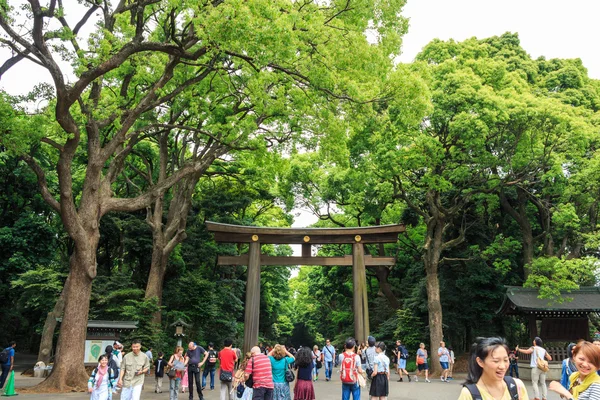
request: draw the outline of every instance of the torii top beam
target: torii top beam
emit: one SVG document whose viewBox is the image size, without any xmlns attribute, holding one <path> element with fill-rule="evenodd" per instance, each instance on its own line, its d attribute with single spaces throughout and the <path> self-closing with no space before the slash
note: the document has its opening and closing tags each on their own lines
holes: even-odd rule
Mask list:
<svg viewBox="0 0 600 400">
<path fill-rule="evenodd" d="M 215 241 L 229 243 L 246 243 L 259 242 L 263 244 L 344 244 L 363 243 L 367 244 L 378 243 L 395 243 L 398 239 L 398 234 L 405 232 L 405 226 L 400 224 L 364 227 L 342 228 L 284 228 L 262 227 L 233 225 L 207 221 L 206 225 L 209 232 L 213 232 Z"/>
</svg>

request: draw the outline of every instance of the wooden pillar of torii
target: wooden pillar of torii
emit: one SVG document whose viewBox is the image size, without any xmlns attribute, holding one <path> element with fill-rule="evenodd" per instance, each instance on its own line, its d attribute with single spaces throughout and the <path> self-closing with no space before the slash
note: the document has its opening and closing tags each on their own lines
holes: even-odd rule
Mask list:
<svg viewBox="0 0 600 400">
<path fill-rule="evenodd" d="M 261 266 L 281 265 L 286 266 L 310 265 L 319 266 L 352 266 L 354 329 L 357 342 L 366 341 L 369 334 L 369 321 L 366 270 L 367 266 L 395 265 L 395 259 L 391 257 L 373 257 L 365 254 L 364 244 L 395 243 L 399 234 L 405 231 L 404 225 L 390 225 L 356 228 L 273 228 L 244 226 L 207 222 L 207 229 L 214 234 L 215 242 L 246 243 L 250 246 L 248 253 L 241 256 L 219 256 L 218 265 L 248 265 L 246 292 L 244 335 L 243 351 L 247 352 L 258 343 L 260 312 L 260 276 Z M 262 255 L 260 251 L 262 244 L 302 244 L 302 257 L 278 257 Z M 352 244 L 352 255 L 340 257 L 312 257 L 311 246 L 324 244 Z"/>
</svg>

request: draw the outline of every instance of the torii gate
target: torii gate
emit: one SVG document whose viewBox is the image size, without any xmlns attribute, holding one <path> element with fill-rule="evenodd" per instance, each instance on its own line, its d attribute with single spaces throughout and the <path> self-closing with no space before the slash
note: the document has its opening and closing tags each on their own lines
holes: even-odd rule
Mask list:
<svg viewBox="0 0 600 400">
<path fill-rule="evenodd" d="M 260 274 L 262 265 L 267 266 L 279 265 L 288 266 L 304 265 L 309 266 L 353 266 L 353 300 L 355 335 L 358 342 L 366 341 L 369 334 L 369 320 L 366 277 L 366 266 L 394 266 L 396 261 L 394 257 L 373 257 L 364 253 L 364 244 L 389 243 L 397 242 L 398 234 L 405 231 L 405 226 L 401 224 L 355 228 L 279 228 L 244 226 L 209 222 L 205 222 L 209 232 L 213 232 L 215 241 L 229 243 L 249 243 L 249 253 L 241 256 L 218 256 L 218 265 L 248 265 L 246 292 L 244 336 L 244 352 L 249 351 L 258 341 L 260 306 Z M 311 246 L 319 244 L 352 244 L 352 255 L 340 257 L 312 257 Z M 262 244 L 302 244 L 302 256 L 278 257 L 263 255 L 260 251 Z"/>
</svg>

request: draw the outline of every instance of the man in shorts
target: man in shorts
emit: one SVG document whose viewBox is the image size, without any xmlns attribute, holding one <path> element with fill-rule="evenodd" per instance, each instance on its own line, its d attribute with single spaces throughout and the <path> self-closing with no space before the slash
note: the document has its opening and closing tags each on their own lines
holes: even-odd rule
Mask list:
<svg viewBox="0 0 600 400">
<path fill-rule="evenodd" d="M 397 360 L 397 371 L 400 376 L 398 382 L 402 382 L 403 380 L 402 373 L 404 372 L 407 377 L 409 382 L 411 382 L 411 378 L 409 374 L 406 369 L 406 365 L 408 356 L 408 352 L 406 348 L 401 344 L 401 340 L 397 340 L 394 352 L 396 356 Z"/>
</svg>

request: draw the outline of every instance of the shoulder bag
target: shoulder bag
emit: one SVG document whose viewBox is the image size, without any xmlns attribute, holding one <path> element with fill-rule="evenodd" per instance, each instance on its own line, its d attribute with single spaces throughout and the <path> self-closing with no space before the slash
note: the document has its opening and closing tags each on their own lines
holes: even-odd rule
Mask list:
<svg viewBox="0 0 600 400">
<path fill-rule="evenodd" d="M 293 382 L 295 380 L 295 376 L 289 365 L 286 356 L 285 363 L 285 381 L 289 383 L 289 382 Z"/>
<path fill-rule="evenodd" d="M 549 366 L 547 361 L 544 359 L 538 356 L 537 353 L 535 346 L 534 348 L 534 353 L 536 357 L 536 365 L 538 369 L 544 372 L 546 372 L 549 370 Z"/>
</svg>

